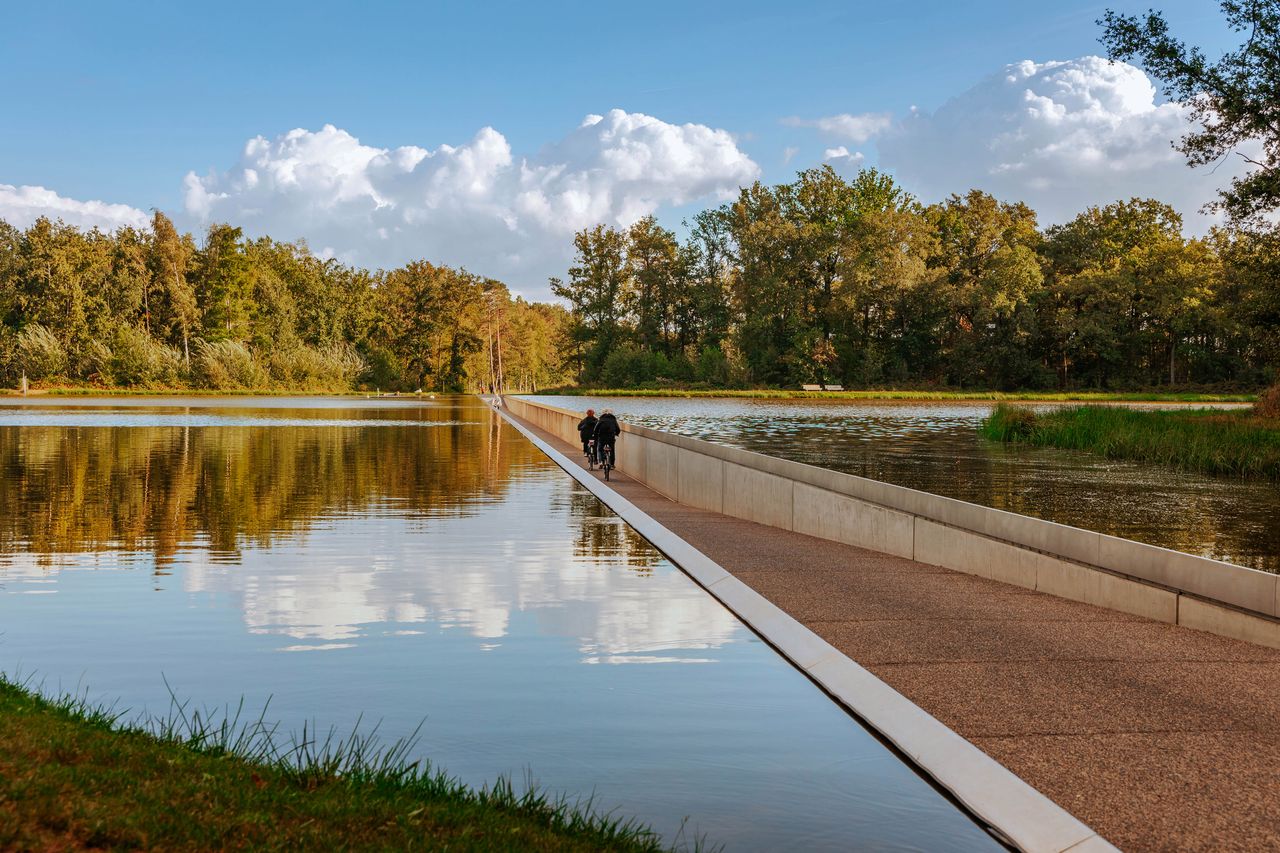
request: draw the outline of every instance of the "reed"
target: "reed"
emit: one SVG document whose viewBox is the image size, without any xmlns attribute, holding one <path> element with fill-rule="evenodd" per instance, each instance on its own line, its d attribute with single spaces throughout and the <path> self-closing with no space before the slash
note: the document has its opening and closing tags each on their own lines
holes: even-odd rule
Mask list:
<svg viewBox="0 0 1280 853">
<path fill-rule="evenodd" d="M 1090 452 L 1110 458 L 1153 463 L 1197 473 L 1280 480 L 1280 420 L 1258 417 L 1253 411 L 1231 412 L 1209 409 L 1186 411 L 1139 410 L 1110 406 L 1078 406 L 1037 413 L 1024 407 L 1000 404 L 980 426 L 980 433 L 992 440 L 1054 447 Z"/>
<path fill-rule="evenodd" d="M 635 821 L 597 810 L 592 800 L 572 800 L 540 791 L 529 779 L 519 790 L 508 777 L 476 790 L 413 756 L 418 735 L 383 744 L 375 726 L 365 732 L 358 721 L 349 735 L 307 727 L 286 735 L 262 713 L 246 716 L 244 704 L 220 709 L 198 709 L 174 698 L 166 715 L 133 717 L 115 705 L 91 703 L 84 692 L 46 698 L 29 680 L 0 673 L 0 849 L 144 848 L 182 850 L 225 849 L 383 849 L 647 851 L 706 848 L 703 838 L 666 847 L 651 829 Z"/>
</svg>

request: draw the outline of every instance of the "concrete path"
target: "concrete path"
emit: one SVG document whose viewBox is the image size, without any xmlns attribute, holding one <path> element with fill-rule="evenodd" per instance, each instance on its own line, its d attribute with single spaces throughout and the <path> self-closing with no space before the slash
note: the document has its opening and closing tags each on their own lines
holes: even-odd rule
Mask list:
<svg viewBox="0 0 1280 853">
<path fill-rule="evenodd" d="M 1280 850 L 1280 651 L 1091 606 L 908 560 L 765 526 L 678 504 L 615 472 L 611 485 L 624 497 L 1124 850 Z M 524 421 L 524 426 L 572 459 L 582 461 L 580 451 Z M 625 434 L 617 443 L 620 457 L 626 454 Z"/>
</svg>

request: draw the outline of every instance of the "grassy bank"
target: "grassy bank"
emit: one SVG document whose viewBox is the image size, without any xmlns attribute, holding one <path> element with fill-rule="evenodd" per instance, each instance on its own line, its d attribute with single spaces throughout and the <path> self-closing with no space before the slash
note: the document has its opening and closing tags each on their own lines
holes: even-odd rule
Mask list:
<svg viewBox="0 0 1280 853">
<path fill-rule="evenodd" d="M 0 849 L 62 850 L 87 848 L 193 850 L 216 849 L 447 849 L 451 851 L 562 850 L 654 851 L 663 849 L 656 837 L 643 827 L 535 794 L 516 794 L 506 781 L 479 792 L 407 759 L 411 741 L 380 749 L 371 737 L 309 740 L 305 736 L 279 748 L 273 730 L 261 722 L 211 721 L 180 706 L 167 719 L 125 724 L 117 712 L 72 698 L 49 700 L 0 675 Z"/>
<path fill-rule="evenodd" d="M 1018 442 L 1086 451 L 1112 458 L 1160 464 L 1192 472 L 1280 480 L 1280 419 L 1260 418 L 1251 411 L 1227 412 L 1208 410 L 1180 411 L 1144 411 L 1119 407 L 1081 406 L 1039 413 L 1015 406 L 999 405 L 979 428 L 983 435 L 995 441 Z"/>
<path fill-rule="evenodd" d="M 618 397 L 790 399 L 962 401 L 1089 402 L 1246 403 L 1256 399 L 1256 395 L 1236 393 L 1153 392 L 1112 393 L 1108 392 L 1002 392 L 930 390 L 901 390 L 885 389 L 834 391 L 809 391 L 766 389 L 735 390 L 629 389 L 600 389 L 568 387 L 545 390 L 537 393 L 552 395 Z"/>
</svg>

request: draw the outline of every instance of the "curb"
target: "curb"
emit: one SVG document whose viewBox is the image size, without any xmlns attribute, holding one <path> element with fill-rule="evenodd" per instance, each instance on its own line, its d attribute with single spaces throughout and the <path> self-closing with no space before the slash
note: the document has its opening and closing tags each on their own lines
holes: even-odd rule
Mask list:
<svg viewBox="0 0 1280 853">
<path fill-rule="evenodd" d="M 866 726 L 895 746 L 920 772 L 949 793 L 1003 842 L 1028 853 L 1090 853 L 1117 850 L 1096 832 L 851 659 L 596 478 L 591 476 L 501 408 L 494 410 L 581 485 L 588 490 Z"/>
</svg>

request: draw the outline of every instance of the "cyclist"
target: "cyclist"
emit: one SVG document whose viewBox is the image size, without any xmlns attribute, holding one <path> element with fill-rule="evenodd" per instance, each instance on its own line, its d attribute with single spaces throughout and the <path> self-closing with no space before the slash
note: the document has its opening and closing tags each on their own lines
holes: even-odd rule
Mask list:
<svg viewBox="0 0 1280 853">
<path fill-rule="evenodd" d="M 591 444 L 598 421 L 596 417 L 593 409 L 588 409 L 585 416 L 579 423 L 577 427 L 583 446 L 583 450 L 589 461 L 592 461 Z"/>
<path fill-rule="evenodd" d="M 614 458 L 614 448 L 616 440 L 621 431 L 619 423 L 610 409 L 604 409 L 595 427 L 593 434 L 595 440 L 597 457 L 602 463 L 607 459 L 612 466 Z"/>
</svg>

